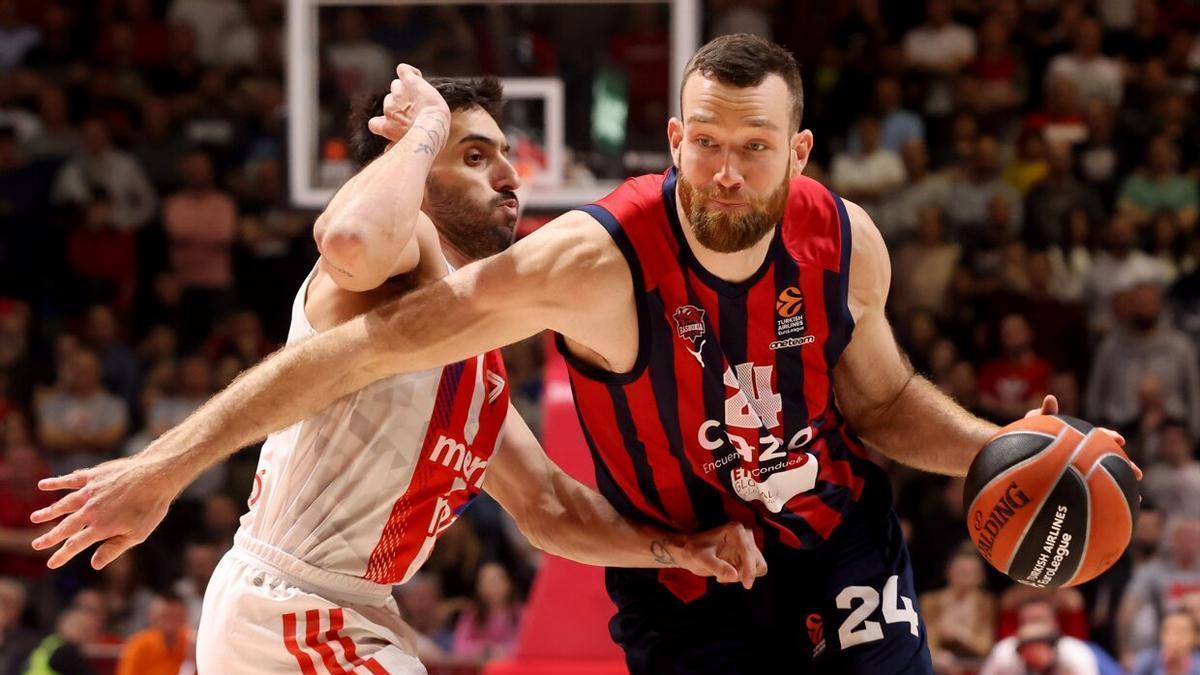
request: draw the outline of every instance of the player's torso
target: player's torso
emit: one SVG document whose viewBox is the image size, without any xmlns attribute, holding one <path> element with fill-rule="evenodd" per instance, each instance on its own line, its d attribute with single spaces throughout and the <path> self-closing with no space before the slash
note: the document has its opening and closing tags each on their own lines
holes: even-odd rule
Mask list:
<svg viewBox="0 0 1200 675">
<path fill-rule="evenodd" d="M 625 515 L 688 531 L 730 520 L 757 521 L 769 535 L 797 548 L 815 547 L 828 538 L 859 497 L 870 464 L 860 443 L 846 432 L 833 399 L 832 370 L 849 339 L 853 324 L 846 302 L 849 255 L 849 222 L 840 200 L 814 181 L 796 178 L 791 185 L 788 210 L 759 271 L 737 285 L 714 277 L 695 261 L 683 239 L 674 204 L 674 174 L 636 178 L 587 211 L 608 228 L 631 264 L 639 315 L 639 359 L 633 370 L 623 377 L 604 372 L 568 356 L 576 399 L 587 439 L 595 455 L 599 488 Z"/>
<path fill-rule="evenodd" d="M 242 532 L 320 569 L 388 584 L 409 578 L 427 558 L 437 538 L 480 491 L 487 464 L 497 446 L 508 405 L 507 381 L 499 352 L 493 352 L 445 367 L 385 378 L 339 400 L 312 417 L 272 435 L 264 442 L 249 501 L 250 511 L 242 518 Z M 304 311 L 304 299 L 311 275 L 297 295 L 288 343 L 303 339 L 315 333 Z"/>
</svg>

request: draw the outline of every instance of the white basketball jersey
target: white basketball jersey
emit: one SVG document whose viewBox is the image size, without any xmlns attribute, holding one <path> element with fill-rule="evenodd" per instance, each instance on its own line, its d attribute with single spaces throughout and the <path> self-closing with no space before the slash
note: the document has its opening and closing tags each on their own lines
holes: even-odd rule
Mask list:
<svg viewBox="0 0 1200 675">
<path fill-rule="evenodd" d="M 410 578 L 428 557 L 437 538 L 480 491 L 487 462 L 498 445 L 508 405 L 508 387 L 500 354 L 496 351 L 445 367 L 390 377 L 340 399 L 311 418 L 271 435 L 263 445 L 246 516 L 241 519 L 241 533 L 322 570 L 383 584 L 399 583 Z M 314 268 L 295 297 L 288 344 L 315 335 L 303 307 Z"/>
</svg>

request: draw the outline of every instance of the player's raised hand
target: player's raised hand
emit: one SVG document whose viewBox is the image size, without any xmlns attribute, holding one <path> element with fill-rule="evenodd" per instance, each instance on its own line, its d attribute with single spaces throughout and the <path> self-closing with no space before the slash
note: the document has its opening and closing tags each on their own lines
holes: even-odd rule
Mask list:
<svg viewBox="0 0 1200 675">
<path fill-rule="evenodd" d="M 383 137 L 394 143 L 404 137 L 420 115 L 428 111 L 437 111 L 449 114 L 448 106 L 437 90 L 423 78 L 419 69 L 407 64 L 399 64 L 396 70 L 396 78 L 392 80 L 389 92 L 384 100 L 382 114 L 369 120 L 368 127 L 371 132 Z"/>
<path fill-rule="evenodd" d="M 750 530 L 740 523 L 732 522 L 706 531 L 681 537 L 676 543 L 676 560 L 679 566 L 701 576 L 712 576 L 722 583 L 740 582 L 747 590 L 753 585 L 754 579 L 767 573 L 767 564 Z"/>
<path fill-rule="evenodd" d="M 32 513 L 31 522 L 43 523 L 62 518 L 53 529 L 33 541 L 33 549 L 44 550 L 62 543 L 61 547 L 48 559 L 47 567 L 58 568 L 94 543 L 103 542 L 92 556 L 91 565 L 96 569 L 102 568 L 130 548 L 144 541 L 165 516 L 170 503 L 181 489 L 171 477 L 171 470 L 145 457 L 136 456 L 114 460 L 69 474 L 40 481 L 38 488 L 44 491 L 71 490 L 54 504 Z"/>
</svg>

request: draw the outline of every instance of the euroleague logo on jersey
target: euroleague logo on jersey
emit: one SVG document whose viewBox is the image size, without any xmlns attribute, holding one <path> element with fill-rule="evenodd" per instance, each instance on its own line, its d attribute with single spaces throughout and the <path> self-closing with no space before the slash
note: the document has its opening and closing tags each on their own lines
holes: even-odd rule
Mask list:
<svg viewBox="0 0 1200 675">
<path fill-rule="evenodd" d="M 782 318 L 790 318 L 795 316 L 802 311 L 804 302 L 802 291 L 795 286 L 786 288 L 779 294 L 776 305 L 778 315 Z"/>
<path fill-rule="evenodd" d="M 815 342 L 815 336 L 803 335 L 807 327 L 806 317 L 804 311 L 804 299 L 802 291 L 797 286 L 790 286 L 782 290 L 778 296 L 776 304 L 777 317 L 776 332 L 777 340 L 769 344 L 770 350 L 776 350 L 801 346 Z"/>
</svg>

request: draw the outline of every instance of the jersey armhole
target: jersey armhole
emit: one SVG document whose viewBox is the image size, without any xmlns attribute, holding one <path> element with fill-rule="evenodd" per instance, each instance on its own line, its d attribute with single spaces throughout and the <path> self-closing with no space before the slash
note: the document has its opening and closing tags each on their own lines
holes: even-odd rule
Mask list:
<svg viewBox="0 0 1200 675">
<path fill-rule="evenodd" d="M 849 216 L 842 198 L 830 189 L 829 193 L 832 197 L 835 205 L 840 228 L 838 282 L 839 305 L 842 313 L 841 324 L 844 328 L 840 332 L 838 345 L 828 361 L 831 368 L 836 364 L 844 350 L 852 338 L 855 322 L 849 306 L 849 285 L 851 269 L 852 237 L 852 229 Z"/>
<path fill-rule="evenodd" d="M 648 361 L 650 332 L 648 307 L 645 296 L 645 287 L 641 265 L 636 252 L 626 233 L 614 215 L 605 208 L 596 203 L 576 209 L 590 215 L 601 224 L 611 237 L 623 256 L 631 273 L 638 328 L 638 346 L 634 365 L 628 372 L 615 373 L 587 362 L 572 353 L 566 343 L 564 336 L 556 332 L 554 336 L 555 346 L 570 368 L 589 379 L 606 384 L 621 385 L 628 384 L 638 379 L 644 371 Z"/>
</svg>

